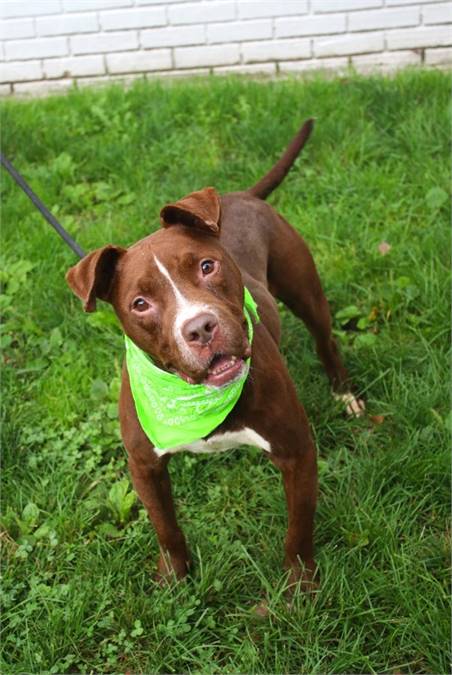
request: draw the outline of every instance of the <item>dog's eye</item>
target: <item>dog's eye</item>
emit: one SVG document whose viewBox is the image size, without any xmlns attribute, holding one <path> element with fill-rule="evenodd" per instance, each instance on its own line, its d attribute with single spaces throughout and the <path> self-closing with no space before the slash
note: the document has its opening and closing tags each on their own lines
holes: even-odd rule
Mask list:
<svg viewBox="0 0 452 675">
<path fill-rule="evenodd" d="M 208 259 L 201 261 L 200 267 L 201 267 L 202 274 L 205 276 L 212 273 L 214 271 L 215 267 L 215 262 L 209 259 Z"/>
<path fill-rule="evenodd" d="M 141 297 L 137 297 L 133 302 L 132 305 L 132 309 L 133 309 L 138 312 L 142 312 L 147 310 L 149 308 L 149 304 L 145 299 Z"/>
</svg>

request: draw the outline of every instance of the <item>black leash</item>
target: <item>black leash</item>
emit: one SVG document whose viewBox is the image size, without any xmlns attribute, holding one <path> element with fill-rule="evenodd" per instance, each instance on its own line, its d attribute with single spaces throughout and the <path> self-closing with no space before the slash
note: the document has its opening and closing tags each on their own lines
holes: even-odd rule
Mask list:
<svg viewBox="0 0 452 675">
<path fill-rule="evenodd" d="M 78 257 L 81 258 L 85 257 L 85 253 L 50 212 L 32 190 L 25 180 L 6 157 L 0 152 L 0 162 L 33 203 L 48 222 L 58 233 Z"/>
</svg>

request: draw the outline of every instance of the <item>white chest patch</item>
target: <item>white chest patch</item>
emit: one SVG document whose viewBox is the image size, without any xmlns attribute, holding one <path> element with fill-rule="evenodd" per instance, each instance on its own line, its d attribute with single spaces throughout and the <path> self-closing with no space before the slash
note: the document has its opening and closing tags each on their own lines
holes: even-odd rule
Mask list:
<svg viewBox="0 0 452 675">
<path fill-rule="evenodd" d="M 214 435 L 205 440 L 201 439 L 188 444 L 179 445 L 172 448 L 161 449 L 155 448 L 155 451 L 158 457 L 168 453 L 173 454 L 182 451 L 187 451 L 195 453 L 210 453 L 221 452 L 235 448 L 240 445 L 249 445 L 258 447 L 268 452 L 271 451 L 270 443 L 256 432 L 248 427 L 245 427 L 238 431 L 231 431 L 220 434 Z"/>
</svg>

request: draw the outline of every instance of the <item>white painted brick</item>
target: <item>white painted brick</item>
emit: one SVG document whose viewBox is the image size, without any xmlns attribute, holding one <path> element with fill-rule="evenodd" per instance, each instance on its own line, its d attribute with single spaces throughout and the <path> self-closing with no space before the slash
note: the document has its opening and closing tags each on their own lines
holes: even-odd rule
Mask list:
<svg viewBox="0 0 452 675">
<path fill-rule="evenodd" d="M 166 24 L 165 8 L 162 6 L 159 7 L 130 9 L 123 11 L 100 12 L 100 22 L 102 30 L 121 30 L 133 28 L 144 28 L 154 26 L 161 26 Z"/>
<path fill-rule="evenodd" d="M 10 95 L 12 92 L 12 86 L 9 84 L 1 84 L 0 87 L 0 96 L 2 97 Z"/>
<path fill-rule="evenodd" d="M 128 86 L 138 79 L 145 79 L 144 74 L 137 74 L 133 75 L 110 75 L 94 77 L 90 77 L 80 78 L 76 80 L 78 88 L 97 87 L 101 87 L 115 83 L 122 83 L 126 87 Z"/>
<path fill-rule="evenodd" d="M 207 66 L 213 66 L 234 64 L 239 62 L 239 48 L 237 44 L 227 44 L 219 46 L 207 46 L 180 48 L 174 49 L 175 66 L 178 68 L 189 68 Z"/>
<path fill-rule="evenodd" d="M 210 0 L 201 2 L 178 4 L 172 5 L 168 7 L 168 12 L 170 23 L 175 24 L 204 23 L 233 20 L 235 17 L 235 3 L 229 0 Z"/>
<path fill-rule="evenodd" d="M 121 82 L 127 86 L 137 80 L 151 80 L 167 78 L 185 78 L 210 75 L 210 68 L 201 68 L 199 69 L 193 69 L 177 70 L 179 69 L 160 71 L 151 71 L 144 73 L 138 73 L 125 75 L 113 74 L 105 76 L 93 77 L 89 77 L 77 79 L 77 83 L 79 87 L 98 86 L 102 86 L 110 84 L 113 82 Z"/>
<path fill-rule="evenodd" d="M 0 3 L 0 18 L 21 17 L 30 17 L 48 14 L 54 14 L 60 11 L 60 0 L 36 0 L 32 1 L 28 0 L 3 0 Z"/>
<path fill-rule="evenodd" d="M 138 39 L 136 31 L 125 31 L 123 32 L 117 32 L 93 34 L 82 36 L 71 36 L 70 40 L 71 42 L 72 53 L 76 55 L 78 54 L 101 53 L 138 49 Z"/>
<path fill-rule="evenodd" d="M 185 0 L 135 0 L 135 5 L 139 6 L 146 5 L 164 5 L 183 2 Z M 184 73 L 187 71 L 183 71 Z"/>
<path fill-rule="evenodd" d="M 307 0 L 279 0 L 278 2 L 274 0 L 238 0 L 238 17 L 242 19 L 272 17 L 280 16 L 295 15 L 307 13 L 308 9 L 308 5 Z"/>
<path fill-rule="evenodd" d="M 352 64 L 368 64 L 391 65 L 395 63 L 402 63 L 406 65 L 411 65 L 420 61 L 420 54 L 412 50 L 404 50 L 398 51 L 367 54 L 353 55 L 351 59 Z"/>
<path fill-rule="evenodd" d="M 4 20 L 0 22 L 0 40 L 11 40 L 23 38 L 33 37 L 35 33 L 33 23 L 33 19 L 29 18 L 23 18 L 25 19 L 9 20 Z"/>
<path fill-rule="evenodd" d="M 386 6 L 390 6 L 413 5 L 413 0 L 386 0 Z M 423 4 L 437 2 L 442 1 L 440 0 L 420 0 L 420 4 Z"/>
<path fill-rule="evenodd" d="M 422 7 L 422 12 L 423 20 L 424 24 L 433 24 L 448 23 L 452 22 L 452 2 L 447 2 L 434 5 L 427 5 Z"/>
<path fill-rule="evenodd" d="M 113 84 L 111 83 L 122 84 L 125 89 L 138 80 L 147 80 L 166 75 L 168 71 L 164 71 L 160 73 L 137 73 L 130 75 L 109 75 L 98 77 L 83 77 L 81 80 L 77 80 L 77 86 L 83 89 L 91 87 L 103 87 Z"/>
<path fill-rule="evenodd" d="M 202 44 L 205 42 L 205 35 L 204 26 L 198 25 L 187 25 L 183 26 L 168 26 L 164 28 L 147 30 L 140 33 L 140 41 L 143 48 L 154 48 L 170 46 L 178 46 Z"/>
<path fill-rule="evenodd" d="M 428 65 L 452 65 L 452 47 L 450 48 L 428 49 L 425 50 L 425 63 Z"/>
<path fill-rule="evenodd" d="M 318 13 L 333 12 L 368 9 L 382 7 L 383 5 L 383 0 L 311 0 L 311 11 Z"/>
<path fill-rule="evenodd" d="M 452 25 L 443 25 L 452 22 L 452 0 L 130 0 L 129 0 L 0 0 L 0 15 L 6 17 L 0 26 L 0 61 L 3 51 L 8 59 L 0 78 L 6 92 L 14 82 L 25 85 L 18 90 L 40 93 L 59 81 L 69 87 L 76 77 L 83 83 L 119 80 L 126 82 L 146 74 L 153 77 L 189 76 L 212 72 L 219 74 L 231 73 L 268 74 L 322 70 L 343 71 L 350 63 L 359 72 L 389 72 L 402 66 L 420 64 L 421 49 L 425 49 L 425 64 L 440 67 L 452 64 Z M 47 84 L 39 87 L 41 78 L 47 78 Z M 105 73 L 106 58 L 111 72 Z"/>
<path fill-rule="evenodd" d="M 243 59 L 245 63 L 262 61 L 283 60 L 291 60 L 299 58 L 307 58 L 311 55 L 310 40 L 275 40 L 266 42 L 257 42 L 243 43 L 242 48 Z"/>
<path fill-rule="evenodd" d="M 407 30 L 389 31 L 387 34 L 387 46 L 389 50 L 414 48 L 448 46 L 452 45 L 452 32 L 450 27 L 446 27 L 436 26 L 438 27 L 420 28 Z"/>
<path fill-rule="evenodd" d="M 213 72 L 216 74 L 227 74 L 231 73 L 252 75 L 253 74 L 257 74 L 276 75 L 276 63 L 258 63 L 260 64 L 244 65 L 222 66 L 213 68 Z"/>
<path fill-rule="evenodd" d="M 160 73 L 150 73 L 147 77 L 155 79 L 156 78 L 188 78 L 193 77 L 204 76 L 210 74 L 210 68 L 194 68 L 192 69 L 187 69 L 181 70 L 177 69 L 159 72 Z"/>
<path fill-rule="evenodd" d="M 68 54 L 68 50 L 67 39 L 62 37 L 54 38 L 39 38 L 6 42 L 5 47 L 6 58 L 9 60 L 22 60 L 38 58 L 42 58 L 56 56 L 64 56 Z"/>
<path fill-rule="evenodd" d="M 46 36 L 72 34 L 91 32 L 96 32 L 99 28 L 96 13 L 85 13 L 83 14 L 60 14 L 56 16 L 43 17 L 36 19 L 37 34 L 41 36 Z"/>
<path fill-rule="evenodd" d="M 408 66 L 421 66 L 421 54 L 411 50 L 405 50 L 405 51 L 385 53 L 381 54 L 364 55 L 360 55 L 352 58 L 352 66 L 355 71 L 365 75 L 375 73 L 390 74 Z M 389 58 L 394 54 L 395 58 Z"/>
<path fill-rule="evenodd" d="M 105 9 L 111 9 L 132 6 L 134 0 L 63 0 L 63 9 L 68 12 L 72 12 L 95 11 Z"/>
<path fill-rule="evenodd" d="M 390 75 L 395 73 L 399 70 L 406 68 L 405 64 L 399 64 L 395 63 L 386 65 L 382 64 L 378 65 L 366 64 L 359 64 L 353 67 L 353 70 L 363 75 L 369 75 L 377 73 L 381 74 Z M 419 65 L 420 61 L 416 63 Z"/>
<path fill-rule="evenodd" d="M 369 11 L 355 12 L 349 14 L 349 31 L 371 30 L 385 28 L 399 28 L 407 26 L 414 26 L 420 24 L 420 12 L 418 7 L 410 7 L 406 8 L 384 9 Z"/>
<path fill-rule="evenodd" d="M 350 55 L 358 53 L 375 52 L 384 50 L 384 40 L 383 33 L 363 33 L 365 34 L 348 35 L 340 37 L 336 37 L 327 39 L 314 39 L 314 55 L 319 57 L 328 56 L 333 56 Z"/>
<path fill-rule="evenodd" d="M 91 55 L 89 56 L 81 56 L 62 59 L 46 59 L 43 63 L 43 69 L 45 77 L 50 78 L 62 78 L 105 74 L 104 58 L 100 55 Z"/>
<path fill-rule="evenodd" d="M 134 73 L 136 74 L 118 75 L 120 74 L 95 77 L 90 77 L 77 79 L 77 86 L 80 88 L 85 88 L 94 87 L 99 88 L 110 85 L 113 83 L 121 83 L 126 89 L 138 80 L 146 80 L 154 77 L 157 73 Z"/>
<path fill-rule="evenodd" d="M 10 62 L 2 64 L 0 70 L 0 82 L 14 82 L 35 80 L 39 80 L 43 75 L 43 73 L 40 61 L 21 61 L 19 62 Z"/>
<path fill-rule="evenodd" d="M 367 54 L 352 56 L 352 65 L 360 72 L 365 73 L 375 71 L 381 71 L 382 67 L 388 69 L 395 69 L 412 65 L 420 65 L 421 61 L 421 55 L 415 51 L 409 50 L 388 52 L 372 54 Z"/>
<path fill-rule="evenodd" d="M 13 84 L 14 94 L 24 94 L 38 96 L 42 96 L 48 93 L 62 92 L 72 87 L 73 85 L 73 80 L 69 79 L 65 80 L 46 80 L 34 82 Z"/>
<path fill-rule="evenodd" d="M 346 14 L 330 14 L 328 15 L 321 15 L 301 17 L 285 18 L 275 20 L 275 37 L 286 37 L 299 36 L 318 35 L 344 32 L 346 28 Z"/>
<path fill-rule="evenodd" d="M 211 70 L 207 69 L 182 70 L 184 71 L 174 70 L 156 71 L 123 75 L 118 74 L 94 77 L 89 77 L 79 78 L 76 80 L 78 88 L 98 87 L 98 88 L 110 85 L 113 83 L 121 83 L 126 87 L 139 80 L 152 80 L 166 78 L 170 78 L 191 77 L 201 75 L 209 75 Z"/>
<path fill-rule="evenodd" d="M 127 52 L 107 55 L 107 66 L 108 72 L 113 74 L 120 73 L 145 72 L 155 70 L 161 70 L 170 69 L 172 64 L 171 59 L 171 53 L 169 49 L 163 49 L 161 50 L 155 50 L 144 52 Z"/>
<path fill-rule="evenodd" d="M 210 24 L 207 27 L 207 34 L 209 43 L 219 43 L 235 41 L 241 42 L 247 40 L 267 39 L 272 37 L 272 24 L 270 19 L 256 21 L 245 21 Z"/>
<path fill-rule="evenodd" d="M 304 61 L 283 61 L 279 63 L 279 68 L 280 72 L 302 72 L 319 71 L 342 72 L 348 68 L 348 57 L 336 57 L 338 58 L 312 59 Z"/>
</svg>

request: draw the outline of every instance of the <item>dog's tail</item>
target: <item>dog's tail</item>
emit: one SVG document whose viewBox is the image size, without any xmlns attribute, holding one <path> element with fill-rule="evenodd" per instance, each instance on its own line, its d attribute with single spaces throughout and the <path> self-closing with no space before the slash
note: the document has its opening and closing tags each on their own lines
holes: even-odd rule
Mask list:
<svg viewBox="0 0 452 675">
<path fill-rule="evenodd" d="M 270 193 L 282 182 L 307 141 L 310 135 L 314 125 L 314 118 L 307 119 L 301 128 L 289 145 L 283 155 L 267 174 L 262 178 L 252 187 L 246 191 L 256 197 L 265 200 Z"/>
</svg>

